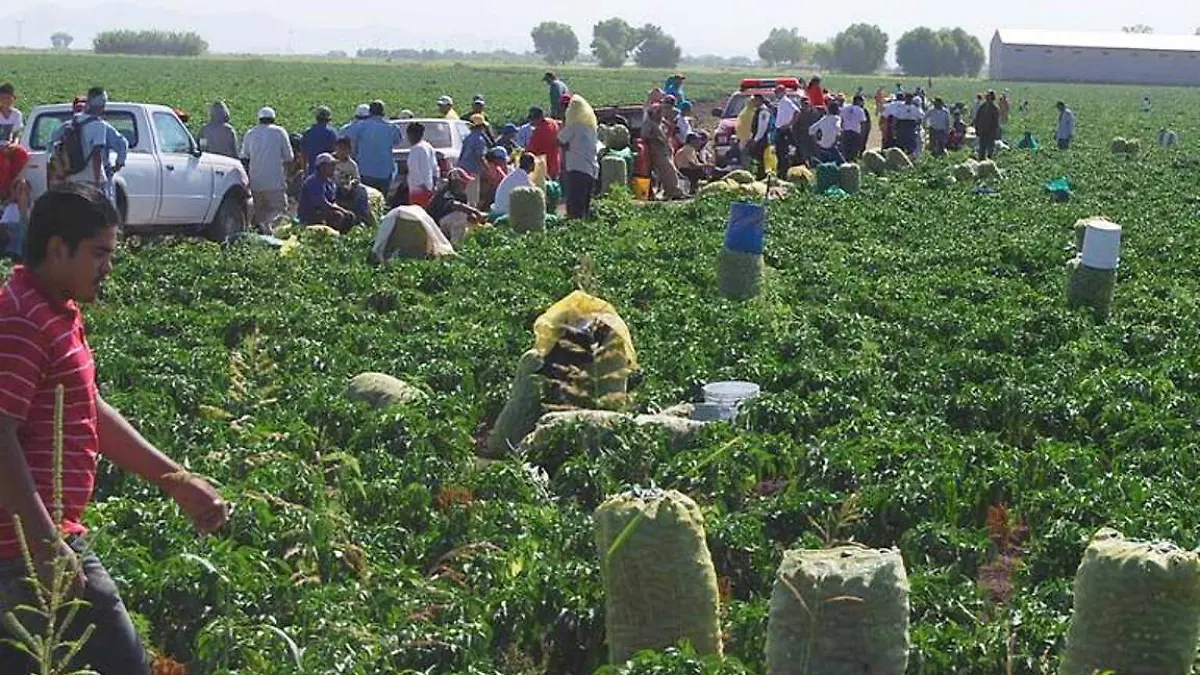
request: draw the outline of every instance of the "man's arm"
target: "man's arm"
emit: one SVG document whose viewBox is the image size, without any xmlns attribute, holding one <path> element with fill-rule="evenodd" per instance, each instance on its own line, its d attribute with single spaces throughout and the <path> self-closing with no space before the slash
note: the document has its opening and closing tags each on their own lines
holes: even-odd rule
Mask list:
<svg viewBox="0 0 1200 675">
<path fill-rule="evenodd" d="M 27 540 L 34 547 L 57 538 L 57 527 L 38 493 L 17 435 L 17 420 L 0 414 L 0 496 L 5 508 L 19 517 Z"/>
</svg>

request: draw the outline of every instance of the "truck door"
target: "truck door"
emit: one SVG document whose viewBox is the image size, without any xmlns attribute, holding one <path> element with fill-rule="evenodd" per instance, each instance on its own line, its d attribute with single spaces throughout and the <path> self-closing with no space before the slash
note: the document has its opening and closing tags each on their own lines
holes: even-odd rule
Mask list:
<svg viewBox="0 0 1200 675">
<path fill-rule="evenodd" d="M 151 117 L 159 147 L 159 157 L 162 173 L 162 196 L 157 220 L 157 224 L 201 224 L 207 216 L 212 199 L 213 179 L 212 169 L 193 154 L 194 142 L 190 134 L 174 114 L 163 111 L 154 111 Z"/>
</svg>

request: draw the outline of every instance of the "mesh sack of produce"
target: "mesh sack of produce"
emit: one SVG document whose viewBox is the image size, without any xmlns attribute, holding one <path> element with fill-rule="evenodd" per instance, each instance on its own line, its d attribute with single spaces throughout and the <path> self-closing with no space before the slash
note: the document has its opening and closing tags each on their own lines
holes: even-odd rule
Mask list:
<svg viewBox="0 0 1200 675">
<path fill-rule="evenodd" d="M 750 171 L 742 169 L 732 171 L 726 175 L 726 180 L 743 185 L 755 182 L 755 177 Z"/>
<path fill-rule="evenodd" d="M 510 196 L 509 222 L 516 233 L 544 232 L 547 210 L 546 194 L 539 187 L 527 186 L 514 188 Z"/>
<path fill-rule="evenodd" d="M 914 166 L 910 157 L 900 148 L 893 147 L 888 149 L 886 155 L 886 164 L 888 169 L 894 171 L 900 171 L 910 169 Z"/>
<path fill-rule="evenodd" d="M 611 129 L 608 125 L 600 124 L 597 128 L 597 141 L 608 149 Z"/>
<path fill-rule="evenodd" d="M 877 175 L 882 175 L 886 173 L 888 168 L 888 163 L 882 153 L 877 150 L 871 150 L 863 154 L 863 163 L 868 172 Z"/>
<path fill-rule="evenodd" d="M 424 398 L 424 393 L 415 386 L 384 373 L 367 372 L 356 376 L 349 381 L 348 388 L 348 395 L 351 400 L 364 401 L 376 408 L 382 408 L 397 404 L 407 404 L 416 402 Z"/>
<path fill-rule="evenodd" d="M 386 196 L 380 191 L 370 186 L 362 185 L 367 194 L 369 210 L 368 220 L 365 224 L 373 227 L 377 225 L 378 221 L 384 217 L 388 211 Z"/>
<path fill-rule="evenodd" d="M 1126 142 L 1126 154 L 1130 157 L 1134 157 L 1139 156 L 1142 149 L 1140 139 L 1128 139 Z"/>
<path fill-rule="evenodd" d="M 745 253 L 722 248 L 717 260 L 717 277 L 719 293 L 724 297 L 733 300 L 748 300 L 758 296 L 761 290 L 763 272 L 765 264 L 761 254 Z"/>
<path fill-rule="evenodd" d="M 509 396 L 487 439 L 486 448 L 486 456 L 492 458 L 502 458 L 513 448 L 517 447 L 521 442 L 535 427 L 542 413 L 542 400 L 541 381 L 537 375 L 544 365 L 542 357 L 536 350 L 529 350 L 520 359 L 511 386 Z"/>
<path fill-rule="evenodd" d="M 575 291 L 552 306 L 534 322 L 535 349 L 545 362 L 539 373 L 545 377 L 544 403 L 548 409 L 573 409 L 577 408 L 619 410 L 628 406 L 627 386 L 630 373 L 637 369 L 637 359 L 628 327 L 611 304 L 581 291 Z"/>
<path fill-rule="evenodd" d="M 719 593 L 715 571 L 707 545 L 702 515 L 694 501 L 677 491 L 634 490 L 610 498 L 595 511 L 594 518 L 601 573 L 606 602 L 606 633 L 611 664 L 621 664 L 641 650 L 667 648 L 687 639 L 699 654 L 722 654 L 722 645 L 719 621 Z"/>
<path fill-rule="evenodd" d="M 424 209 L 419 206 L 400 206 L 389 212 L 379 223 L 370 258 L 376 262 L 384 262 L 394 257 L 424 258 L 456 255 L 454 249 L 441 230 Z"/>
<path fill-rule="evenodd" d="M 577 94 L 572 96 L 564 115 L 564 123 L 567 125 L 577 124 L 593 130 L 598 129 L 598 120 L 593 108 L 585 98 Z"/>
<path fill-rule="evenodd" d="M 1086 307 L 1092 309 L 1096 317 L 1102 319 L 1108 317 L 1115 294 L 1115 286 L 1117 275 L 1117 269 L 1096 269 L 1083 264 L 1081 257 L 1076 257 L 1067 263 L 1067 301 L 1070 308 Z"/>
<path fill-rule="evenodd" d="M 818 194 L 822 194 L 830 187 L 839 185 L 840 178 L 839 167 L 838 163 L 823 163 L 816 166 L 815 179 L 815 185 L 814 189 Z"/>
<path fill-rule="evenodd" d="M 978 164 L 975 160 L 968 159 L 968 160 L 955 166 L 953 172 L 955 179 L 960 182 L 970 182 L 975 180 L 978 175 Z"/>
<path fill-rule="evenodd" d="M 631 138 L 630 130 L 623 125 L 615 125 L 610 128 L 607 147 L 612 150 L 620 151 L 630 148 Z"/>
<path fill-rule="evenodd" d="M 1114 154 L 1125 154 L 1127 150 L 1127 140 L 1121 136 L 1113 139 L 1110 146 L 1111 152 Z"/>
<path fill-rule="evenodd" d="M 545 195 L 545 210 L 548 215 L 555 214 L 563 195 L 562 186 L 560 182 L 548 179 L 543 188 Z"/>
<path fill-rule="evenodd" d="M 996 180 L 1002 177 L 1000 170 L 997 165 L 993 160 L 986 160 L 978 163 L 977 168 L 977 176 L 982 180 Z"/>
<path fill-rule="evenodd" d="M 861 168 L 858 164 L 846 163 L 839 166 L 839 184 L 842 190 L 850 194 L 857 193 L 861 187 L 862 177 Z"/>
<path fill-rule="evenodd" d="M 1170 543 L 1152 543 L 1129 541 L 1113 529 L 1102 529 L 1092 538 L 1077 572 L 1074 584 L 1074 610 L 1067 638 L 1067 651 L 1060 668 L 1061 675 L 1092 675 L 1098 672 L 1112 672 L 1124 675 L 1184 675 L 1192 672 L 1200 626 L 1200 559 L 1195 551 L 1185 551 Z"/>
<path fill-rule="evenodd" d="M 814 181 L 814 173 L 806 166 L 795 166 L 790 168 L 787 173 L 787 179 L 790 183 L 807 187 L 812 185 Z"/>
<path fill-rule="evenodd" d="M 898 549 L 878 550 L 849 546 L 826 550 L 797 550 L 786 552 L 777 574 L 770 604 L 767 641 L 767 674 L 772 675 L 903 675 L 907 666 L 909 647 L 909 586 L 903 561 Z"/>
<path fill-rule="evenodd" d="M 640 426 L 652 426 L 659 427 L 667 431 L 670 437 L 672 446 L 677 447 L 688 442 L 704 427 L 703 423 L 668 415 L 634 415 L 618 412 L 599 410 L 574 410 L 547 413 L 538 420 L 533 431 L 523 439 L 519 447 L 519 453 L 523 455 L 531 452 L 538 453 L 543 451 L 556 430 L 565 426 L 582 425 L 599 430 L 610 430 L 618 428 L 623 424 L 631 423 Z"/>
<path fill-rule="evenodd" d="M 602 158 L 600 165 L 600 191 L 601 195 L 608 194 L 613 185 L 625 189 L 628 185 L 628 165 L 625 158 L 614 154 L 609 154 Z"/>
</svg>

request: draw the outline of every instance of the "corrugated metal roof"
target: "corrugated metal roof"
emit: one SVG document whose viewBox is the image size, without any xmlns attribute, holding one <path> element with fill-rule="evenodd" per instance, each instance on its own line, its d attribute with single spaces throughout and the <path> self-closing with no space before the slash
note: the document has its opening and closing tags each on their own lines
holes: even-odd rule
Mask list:
<svg viewBox="0 0 1200 675">
<path fill-rule="evenodd" d="M 1054 47 L 1112 49 L 1160 51 L 1200 52 L 1200 36 L 1188 35 L 1167 35 L 1108 32 L 1059 31 L 1035 29 L 999 29 L 997 34 L 1003 44 Z"/>
</svg>

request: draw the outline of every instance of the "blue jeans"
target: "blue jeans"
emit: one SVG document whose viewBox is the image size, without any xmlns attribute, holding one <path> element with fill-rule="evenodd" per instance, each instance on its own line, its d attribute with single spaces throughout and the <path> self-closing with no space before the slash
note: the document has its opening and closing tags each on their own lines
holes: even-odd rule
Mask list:
<svg viewBox="0 0 1200 675">
<path fill-rule="evenodd" d="M 24 255 L 25 224 L 21 222 L 11 222 L 9 223 L 0 223 L 0 230 L 6 235 L 7 243 L 4 250 L 0 252 L 0 257 L 7 256 L 19 261 Z"/>
<path fill-rule="evenodd" d="M 76 640 L 88 625 L 96 626 L 91 637 L 69 666 L 71 670 L 90 668 L 103 675 L 149 675 L 149 667 L 143 647 L 112 579 L 95 554 L 91 552 L 83 538 L 76 537 L 68 541 L 79 556 L 87 581 L 83 597 L 87 605 L 80 608 L 63 637 Z M 0 612 L 12 611 L 19 622 L 35 636 L 45 634 L 40 618 L 13 608 L 20 604 L 36 605 L 27 579 L 29 575 L 23 559 L 0 561 Z M 25 655 L 6 643 L 0 642 L 0 673 L 7 675 L 26 675 L 37 672 Z M 0 627 L 0 640 L 13 637 Z"/>
<path fill-rule="evenodd" d="M 841 164 L 845 163 L 845 159 L 836 144 L 829 148 L 818 148 L 818 161 L 821 163 L 834 163 Z"/>
</svg>

